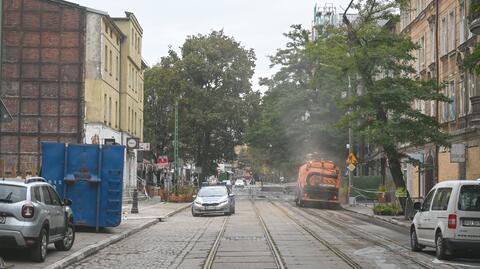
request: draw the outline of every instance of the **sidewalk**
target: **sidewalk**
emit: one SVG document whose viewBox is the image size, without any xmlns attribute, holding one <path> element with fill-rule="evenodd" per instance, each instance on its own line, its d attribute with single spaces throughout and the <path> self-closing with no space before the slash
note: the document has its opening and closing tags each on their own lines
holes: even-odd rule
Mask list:
<svg viewBox="0 0 480 269">
<path fill-rule="evenodd" d="M 343 208 L 348 211 L 352 212 L 366 216 L 384 221 L 390 223 L 404 227 L 409 228 L 410 228 L 411 222 L 408 220 L 404 220 L 406 219 L 402 216 L 388 216 L 374 215 L 373 212 L 373 204 L 359 204 L 355 205 L 343 205 Z"/>
<path fill-rule="evenodd" d="M 94 228 L 92 229 L 79 228 L 76 232 L 76 236 L 74 244 L 70 251 L 56 251 L 53 245 L 49 245 L 49 251 L 45 263 L 36 263 L 29 261 L 25 261 L 25 257 L 21 255 L 13 257 L 5 257 L 6 261 L 9 266 L 14 265 L 14 269 L 25 268 L 45 268 L 52 269 L 63 268 L 97 252 L 102 249 L 163 220 L 189 207 L 191 203 L 167 203 L 150 200 L 139 202 L 139 214 L 130 214 L 131 204 L 125 204 L 123 207 L 123 213 L 122 222 L 118 227 L 102 229 L 99 233 L 96 233 Z"/>
</svg>

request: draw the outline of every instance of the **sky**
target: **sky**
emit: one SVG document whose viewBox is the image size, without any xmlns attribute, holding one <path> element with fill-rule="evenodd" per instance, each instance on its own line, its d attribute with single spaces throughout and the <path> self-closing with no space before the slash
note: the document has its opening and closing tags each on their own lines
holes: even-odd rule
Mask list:
<svg viewBox="0 0 480 269">
<path fill-rule="evenodd" d="M 111 17 L 125 17 L 125 11 L 133 12 L 139 21 L 144 31 L 143 36 L 143 57 L 151 67 L 158 62 L 162 56 L 166 56 L 170 45 L 176 51 L 183 44 L 187 36 L 200 34 L 207 35 L 213 30 L 219 30 L 223 29 L 225 34 L 232 37 L 247 49 L 253 48 L 257 58 L 255 72 L 252 83 L 253 89 L 263 91 L 258 85 L 258 77 L 270 77 L 275 70 L 270 69 L 268 56 L 275 54 L 277 49 L 284 48 L 287 40 L 283 35 L 292 24 L 301 24 L 306 28 L 310 29 L 312 24 L 314 7 L 316 3 L 321 6 L 331 2 L 341 10 L 341 7 L 346 8 L 349 0 L 329 0 L 325 1 L 305 0 L 177 0 L 173 1 L 151 0 L 69 0 L 80 5 L 107 12 Z"/>
</svg>

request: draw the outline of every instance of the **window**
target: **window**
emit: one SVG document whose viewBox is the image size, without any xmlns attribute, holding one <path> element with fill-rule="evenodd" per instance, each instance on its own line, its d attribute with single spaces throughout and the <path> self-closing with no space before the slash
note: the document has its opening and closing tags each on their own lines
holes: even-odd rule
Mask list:
<svg viewBox="0 0 480 269">
<path fill-rule="evenodd" d="M 104 114 L 104 123 L 107 124 L 107 96 L 105 93 L 104 98 L 104 108 L 103 106 Z"/>
<path fill-rule="evenodd" d="M 465 82 L 463 76 L 460 82 L 459 83 L 459 88 L 460 86 L 459 92 L 460 96 L 459 97 L 459 116 L 465 116 L 465 100 L 466 96 L 465 89 Z"/>
<path fill-rule="evenodd" d="M 430 101 L 430 116 L 435 117 L 436 115 L 436 110 L 435 101 Z"/>
<path fill-rule="evenodd" d="M 51 204 L 54 205 L 58 206 L 62 204 L 60 199 L 58 195 L 54 189 L 48 186 L 46 187 L 50 196 L 51 200 Z M 44 193 L 45 195 L 45 192 Z"/>
<path fill-rule="evenodd" d="M 12 203 L 17 203 L 25 200 L 26 198 L 27 192 L 27 188 L 22 186 L 18 186 L 12 185 L 2 184 L 0 190 L 0 199 L 2 199 L 0 203 L 5 203 L 3 202 Z"/>
<path fill-rule="evenodd" d="M 105 51 L 104 56 L 104 69 L 107 73 L 108 69 L 107 65 L 108 63 L 108 49 L 107 45 L 105 45 L 104 50 Z"/>
<path fill-rule="evenodd" d="M 128 113 L 127 126 L 129 133 L 130 131 L 130 127 L 131 123 L 130 125 L 131 118 L 130 115 L 131 117 L 130 111 L 130 107 L 128 107 Z"/>
<path fill-rule="evenodd" d="M 460 40 L 460 44 L 462 44 L 466 41 L 465 28 L 465 22 L 466 18 L 465 9 L 465 2 L 461 2 L 460 5 L 460 20 L 459 24 Z"/>
<path fill-rule="evenodd" d="M 116 80 L 120 79 L 119 78 L 119 67 L 120 69 L 119 58 L 117 54 L 116 59 Z"/>
<path fill-rule="evenodd" d="M 442 18 L 441 23 L 441 35 L 442 37 L 440 41 L 441 41 L 440 47 L 441 49 L 442 55 L 444 55 L 447 53 L 448 47 L 447 49 L 448 39 L 447 24 L 447 20 L 446 18 Z"/>
<path fill-rule="evenodd" d="M 132 48 L 134 45 L 134 31 L 135 30 L 131 29 L 131 42 Z"/>
<path fill-rule="evenodd" d="M 42 196 L 44 200 L 44 203 L 50 205 L 52 205 L 52 200 L 48 190 L 48 186 L 42 186 L 41 188 Z"/>
<path fill-rule="evenodd" d="M 429 211 L 433 196 L 435 192 L 435 190 L 433 190 L 429 192 L 425 199 L 424 203 L 422 205 L 421 211 Z"/>
<path fill-rule="evenodd" d="M 434 24 L 431 24 L 429 29 L 430 31 L 430 62 L 435 62 L 436 44 L 435 29 L 433 25 Z"/>
<path fill-rule="evenodd" d="M 458 209 L 462 211 L 480 211 L 480 186 L 478 185 L 465 185 L 461 187 L 460 191 L 460 195 L 458 203 Z"/>
<path fill-rule="evenodd" d="M 456 47 L 456 23 L 455 12 L 456 11 L 452 10 L 449 15 L 448 26 L 449 26 L 449 30 L 448 39 L 449 39 L 448 52 L 454 50 Z"/>
<path fill-rule="evenodd" d="M 108 123 L 110 127 L 112 124 L 112 99 L 110 96 L 109 101 L 109 112 L 108 112 L 109 114 Z"/>
<path fill-rule="evenodd" d="M 135 112 L 134 117 L 134 124 L 133 131 L 136 135 L 137 131 L 137 126 L 138 128 L 137 123 L 137 112 Z"/>
<path fill-rule="evenodd" d="M 418 45 L 417 56 L 418 63 L 417 68 L 417 72 L 420 72 L 425 66 L 425 38 L 422 36 L 417 44 Z"/>
<path fill-rule="evenodd" d="M 471 114 L 472 112 L 472 104 L 470 99 L 473 95 L 474 97 L 475 83 L 476 78 L 474 74 L 469 74 L 469 78 L 470 84 L 468 90 L 468 113 Z"/>
<path fill-rule="evenodd" d="M 109 66 L 110 76 L 112 76 L 112 71 L 113 67 L 112 63 L 113 59 L 112 54 L 112 50 L 110 50 L 109 53 Z"/>
<path fill-rule="evenodd" d="M 451 188 L 439 188 L 436 193 L 435 197 L 433 200 L 432 206 L 432 210 L 446 210 L 448 209 L 448 205 L 450 198 L 452 190 Z"/>
<path fill-rule="evenodd" d="M 42 199 L 41 194 L 40 187 L 36 187 L 34 188 L 33 189 L 33 197 L 35 200 L 35 201 L 39 202 L 43 202 L 43 197 Z"/>
<path fill-rule="evenodd" d="M 105 33 L 108 33 L 108 26 L 106 22 L 107 21 L 104 21 L 105 31 Z"/>
<path fill-rule="evenodd" d="M 449 85 L 449 95 L 448 95 L 450 100 L 449 109 L 449 119 L 450 121 L 455 120 L 456 116 L 456 94 L 455 81 L 451 81 Z"/>
</svg>

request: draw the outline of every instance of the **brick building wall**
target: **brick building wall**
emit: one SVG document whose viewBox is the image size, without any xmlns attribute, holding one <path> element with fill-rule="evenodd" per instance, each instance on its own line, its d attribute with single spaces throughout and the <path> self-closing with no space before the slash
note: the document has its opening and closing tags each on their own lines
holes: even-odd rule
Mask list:
<svg viewBox="0 0 480 269">
<path fill-rule="evenodd" d="M 34 170 L 40 163 L 40 142 L 45 141 L 76 143 L 82 142 L 83 124 L 83 82 L 85 43 L 85 9 L 75 4 L 62 1 L 36 0 L 4 0 L 2 9 L 3 23 L 2 27 L 1 88 L 0 94 L 13 118 L 13 122 L 0 125 L 0 159 L 5 163 L 0 166 L 1 171 L 5 166 L 8 173 L 14 167 L 19 170 L 23 167 Z"/>
</svg>

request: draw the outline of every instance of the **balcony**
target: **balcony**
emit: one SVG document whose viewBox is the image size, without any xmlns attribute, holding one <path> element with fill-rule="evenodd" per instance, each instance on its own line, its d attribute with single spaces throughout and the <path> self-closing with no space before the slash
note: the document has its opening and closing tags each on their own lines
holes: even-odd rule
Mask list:
<svg viewBox="0 0 480 269">
<path fill-rule="evenodd" d="M 472 33 L 477 35 L 480 34 L 480 0 L 472 0 L 470 5 L 469 12 L 469 28 Z"/>
</svg>

